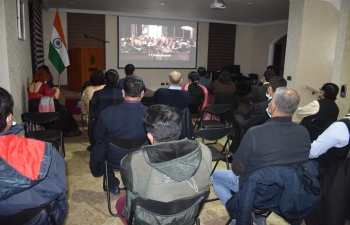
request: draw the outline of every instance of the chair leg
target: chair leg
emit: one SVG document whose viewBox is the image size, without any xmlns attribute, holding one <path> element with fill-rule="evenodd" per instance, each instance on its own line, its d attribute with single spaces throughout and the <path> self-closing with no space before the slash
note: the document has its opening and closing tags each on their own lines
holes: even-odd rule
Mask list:
<svg viewBox="0 0 350 225">
<path fill-rule="evenodd" d="M 107 166 L 107 161 L 105 161 L 105 176 L 106 186 L 107 198 L 108 210 L 111 215 L 115 217 L 118 217 L 118 214 L 113 213 L 111 209 L 110 194 L 108 181 Z"/>
<path fill-rule="evenodd" d="M 61 143 L 62 153 L 63 157 L 65 157 L 65 152 L 64 139 L 62 131 L 60 132 L 61 136 L 61 141 L 60 145 Z"/>
<path fill-rule="evenodd" d="M 229 217 L 231 218 L 227 221 L 226 225 L 229 225 L 233 219 L 234 218 Z"/>
<path fill-rule="evenodd" d="M 210 176 L 212 176 L 212 175 L 216 168 L 219 162 L 219 161 L 220 160 L 216 161 L 216 163 L 212 171 Z"/>
</svg>

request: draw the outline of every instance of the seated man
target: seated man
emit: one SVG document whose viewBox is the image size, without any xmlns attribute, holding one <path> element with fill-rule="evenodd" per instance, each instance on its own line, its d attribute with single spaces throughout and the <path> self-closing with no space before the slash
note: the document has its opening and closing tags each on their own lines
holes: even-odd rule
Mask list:
<svg viewBox="0 0 350 225">
<path fill-rule="evenodd" d="M 244 136 L 240 145 L 237 151 L 233 156 L 232 166 L 233 170 L 218 170 L 213 173 L 212 180 L 216 194 L 224 205 L 232 196 L 231 191 L 237 192 L 242 188 L 249 177 L 254 171 L 267 166 L 297 164 L 302 163 L 307 161 L 310 147 L 310 140 L 308 132 L 305 127 L 293 122 L 291 117 L 297 108 L 300 98 L 297 92 L 291 88 L 279 87 L 276 91 L 268 107 L 271 118 L 261 125 L 250 128 Z"/>
<path fill-rule="evenodd" d="M 277 76 L 273 76 L 275 77 L 272 77 L 268 85 L 267 91 L 266 94 L 269 98 L 267 100 L 255 105 L 254 105 L 253 109 L 251 113 L 247 119 L 245 119 L 242 115 L 238 114 L 235 114 L 235 122 L 239 129 L 243 129 L 244 133 L 252 127 L 254 126 L 263 124 L 266 120 L 270 118 L 270 115 L 268 115 L 267 107 L 271 100 L 271 99 L 274 95 L 276 89 L 280 87 L 285 87 L 287 86 L 287 82 L 284 78 Z"/>
<path fill-rule="evenodd" d="M 123 90 L 124 86 L 124 82 L 125 78 L 129 76 L 135 75 L 135 68 L 133 64 L 127 64 L 124 69 L 124 70 L 126 77 L 124 78 L 120 79 L 119 84 L 119 85 Z M 145 84 L 143 88 L 144 92 L 146 92 L 146 89 Z"/>
<path fill-rule="evenodd" d="M 87 148 L 90 152 L 95 144 L 94 131 L 97 119 L 101 111 L 112 105 L 115 105 L 123 101 L 122 93 L 122 89 L 118 86 L 119 79 L 119 75 L 117 71 L 113 69 L 109 69 L 105 74 L 106 86 L 102 89 L 94 92 L 89 104 L 89 133 L 92 135 L 89 135 L 90 146 Z"/>
<path fill-rule="evenodd" d="M 196 141 L 186 139 L 178 140 L 181 132 L 181 120 L 173 108 L 163 105 L 154 105 L 149 107 L 143 116 L 143 123 L 147 133 L 151 145 L 145 146 L 135 152 L 124 157 L 121 163 L 121 175 L 123 182 L 127 189 L 126 198 L 124 196 L 119 199 L 117 203 L 118 216 L 123 211 L 121 219 L 126 223 L 125 218 L 129 218 L 131 202 L 135 198 L 140 197 L 163 202 L 169 202 L 194 197 L 200 195 L 209 190 L 209 180 L 211 169 L 211 154 L 209 149 L 203 144 Z M 153 217 L 148 215 L 144 217 L 147 224 L 157 224 Z M 175 221 L 168 220 L 171 225 Z M 187 215 L 191 218 L 192 215 Z"/>
<path fill-rule="evenodd" d="M 187 107 L 188 107 L 190 96 L 188 91 L 181 90 L 181 85 L 182 81 L 181 77 L 181 73 L 177 72 L 178 71 L 174 71 L 169 74 L 169 77 L 168 81 L 169 87 L 168 89 L 162 88 L 158 89 L 154 94 L 153 97 L 156 104 L 162 104 L 171 106 L 176 108 L 179 110 L 183 109 Z"/>
<path fill-rule="evenodd" d="M 105 143 L 108 137 L 116 137 L 124 139 L 137 139 L 146 137 L 146 132 L 142 123 L 142 116 L 147 108 L 141 102 L 144 92 L 142 79 L 135 76 L 129 76 L 125 78 L 123 93 L 124 99 L 122 103 L 109 107 L 101 112 L 96 125 L 94 134 L 95 136 L 96 144 L 93 148 L 90 155 L 90 169 L 93 176 L 102 176 L 104 172 L 104 163 Z M 109 165 L 116 169 L 119 169 L 120 163 L 122 156 L 118 153 L 119 149 L 113 149 L 109 152 L 108 159 Z M 115 194 L 119 193 L 119 180 L 115 176 L 113 172 L 108 174 L 110 191 Z"/>
<path fill-rule="evenodd" d="M 309 158 L 314 159 L 319 163 L 320 176 L 322 176 L 328 169 L 330 167 L 338 160 L 346 158 L 349 152 L 350 148 L 349 138 L 350 136 L 350 117 L 346 117 L 336 122 L 335 122 L 330 126 L 311 144 L 311 148 Z"/>
<path fill-rule="evenodd" d="M 256 103 L 256 104 L 267 100 L 269 97 L 267 93 L 267 87 L 268 89 L 270 79 L 274 76 L 276 76 L 276 74 L 274 72 L 270 71 L 265 71 L 261 81 L 264 84 L 260 86 L 256 86 L 249 94 L 245 96 L 245 99 L 249 100 L 252 103 Z"/>
<path fill-rule="evenodd" d="M 11 95 L 4 89 L 0 87 L 0 143 L 1 141 L 0 154 L 0 224 L 15 224 L 14 222 L 21 223 L 20 221 L 26 217 L 23 215 L 15 215 L 25 209 L 41 207 L 50 204 L 54 216 L 58 225 L 62 225 L 67 215 L 68 202 L 65 197 L 67 192 L 65 162 L 62 156 L 51 144 L 36 140 L 21 137 L 14 135 L 20 132 L 24 127 L 17 125 L 12 126 L 13 122 L 12 120 L 14 103 Z M 49 214 L 44 213 L 39 216 L 27 224 L 50 224 Z M 8 217 L 14 215 L 13 222 L 8 221 L 4 222 L 1 217 Z"/>
<path fill-rule="evenodd" d="M 209 89 L 212 83 L 211 79 L 206 77 L 206 73 L 207 73 L 206 69 L 204 67 L 200 67 L 197 69 L 197 73 L 198 73 L 200 77 L 199 79 L 199 83 L 203 85 L 207 90 Z"/>
<path fill-rule="evenodd" d="M 339 113 L 339 109 L 336 103 L 335 104 L 336 97 L 339 91 L 338 85 L 331 83 L 327 83 L 322 86 L 318 95 L 321 100 L 315 100 L 303 107 L 299 107 L 297 111 L 299 117 L 303 118 L 300 124 L 306 127 L 310 124 L 311 120 L 315 118 L 326 119 L 332 119 L 336 121 Z"/>
</svg>

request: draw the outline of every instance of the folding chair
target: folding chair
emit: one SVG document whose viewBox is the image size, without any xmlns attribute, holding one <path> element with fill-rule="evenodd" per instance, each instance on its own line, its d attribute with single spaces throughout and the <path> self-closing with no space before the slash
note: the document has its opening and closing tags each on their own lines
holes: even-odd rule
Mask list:
<svg viewBox="0 0 350 225">
<path fill-rule="evenodd" d="M 220 115 L 224 115 L 223 118 L 227 118 L 224 116 L 229 112 L 230 108 L 230 104 L 210 104 L 205 107 L 202 113 L 202 115 L 200 121 L 198 121 L 197 120 L 196 125 L 199 125 L 200 123 L 200 128 L 215 128 L 226 127 L 226 123 L 224 120 L 223 122 L 216 120 L 215 116 L 216 117 L 219 117 Z M 204 117 L 206 113 L 210 113 L 212 115 L 212 119 L 210 120 L 203 120 Z"/>
<path fill-rule="evenodd" d="M 22 225 L 23 225 L 31 222 L 43 214 L 46 213 L 49 215 L 50 221 L 52 225 L 57 225 L 57 222 L 53 213 L 52 207 L 51 206 L 49 202 L 48 204 L 41 207 L 26 209 L 19 212 L 15 214 L 5 217 L 0 217 L 0 224 Z"/>
<path fill-rule="evenodd" d="M 65 157 L 65 151 L 63 135 L 61 121 L 61 115 L 57 112 L 40 113 L 38 112 L 28 112 L 21 115 L 22 121 L 25 122 L 24 130 L 25 132 L 25 137 L 40 140 L 52 143 L 59 151 L 59 147 L 61 144 L 62 154 Z M 36 130 L 36 125 L 40 125 L 45 127 L 45 130 Z"/>
<path fill-rule="evenodd" d="M 110 214 L 116 217 L 119 216 L 111 211 L 110 196 L 110 195 L 108 179 L 108 172 L 115 172 L 119 170 L 112 166 L 113 165 L 108 166 L 108 158 L 109 150 L 110 146 L 116 147 L 113 149 L 116 150 L 121 159 L 128 154 L 140 149 L 144 145 L 148 144 L 148 138 L 146 137 L 138 139 L 123 139 L 115 137 L 110 137 L 106 140 L 105 149 L 104 160 L 105 168 L 104 166 L 103 184 L 103 188 L 107 193 L 108 209 Z M 125 190 L 125 188 L 120 188 L 121 190 Z"/>
<path fill-rule="evenodd" d="M 240 81 L 236 90 L 236 95 L 237 93 L 240 97 L 244 97 L 248 94 L 251 87 L 251 80 L 250 78 L 248 79 L 244 79 Z"/>
<path fill-rule="evenodd" d="M 142 104 L 146 106 L 150 106 L 155 104 L 155 100 L 154 102 L 153 96 L 144 96 L 141 101 Z"/>
<path fill-rule="evenodd" d="M 212 170 L 211 175 L 212 175 L 218 164 L 220 160 L 226 162 L 226 166 L 228 170 L 229 168 L 228 157 L 227 155 L 229 151 L 229 144 L 230 146 L 229 140 L 231 135 L 233 135 L 231 132 L 232 127 L 223 127 L 221 128 L 213 128 L 201 129 L 197 131 L 196 130 L 195 137 L 198 138 L 202 138 L 202 140 L 205 140 L 216 141 L 226 137 L 227 138 L 223 147 L 221 151 L 214 147 L 214 146 L 206 144 L 210 150 L 212 154 L 212 162 L 216 161 L 216 163 L 213 169 Z"/>
<path fill-rule="evenodd" d="M 162 217 L 163 215 L 164 221 L 168 221 L 168 218 L 173 216 L 175 217 L 179 217 L 182 213 L 185 217 L 187 212 L 194 209 L 193 215 L 195 215 L 193 218 L 184 218 L 184 221 L 178 218 L 174 218 L 174 222 L 179 220 L 184 223 L 189 224 L 193 224 L 200 225 L 199 215 L 205 201 L 209 197 L 210 189 L 204 193 L 198 196 L 192 198 L 179 200 L 171 202 L 166 203 L 152 200 L 146 199 L 139 197 L 133 200 L 131 204 L 130 213 L 128 221 L 128 225 L 133 225 L 144 224 L 141 218 L 137 217 L 134 211 L 146 211 L 156 216 L 159 220 L 160 224 L 166 224 L 162 222 Z"/>
<path fill-rule="evenodd" d="M 195 124 L 200 117 L 201 116 L 200 107 L 202 105 L 204 98 L 202 96 L 192 95 L 191 94 L 188 107 L 190 111 L 191 118 L 195 120 L 194 123 Z"/>
</svg>

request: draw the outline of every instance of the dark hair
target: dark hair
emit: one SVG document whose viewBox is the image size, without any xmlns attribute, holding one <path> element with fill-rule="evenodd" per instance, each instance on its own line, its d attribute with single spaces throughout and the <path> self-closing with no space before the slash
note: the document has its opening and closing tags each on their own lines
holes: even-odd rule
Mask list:
<svg viewBox="0 0 350 225">
<path fill-rule="evenodd" d="M 92 86 L 97 86 L 105 84 L 105 78 L 103 72 L 100 70 L 96 70 L 91 74 L 90 79 L 90 81 Z"/>
<path fill-rule="evenodd" d="M 116 84 L 119 78 L 119 75 L 117 71 L 113 69 L 109 69 L 105 74 L 105 79 L 107 84 Z"/>
<path fill-rule="evenodd" d="M 47 70 L 42 68 L 42 69 L 39 70 L 34 77 L 32 81 L 32 82 L 36 82 L 35 83 L 40 81 L 40 82 L 44 83 L 48 81 L 53 79 L 52 74 Z"/>
<path fill-rule="evenodd" d="M 91 82 L 90 81 L 86 81 L 83 85 L 81 89 L 81 93 L 80 91 L 81 95 L 82 95 L 85 90 L 88 86 L 91 86 Z"/>
<path fill-rule="evenodd" d="M 270 70 L 274 70 L 274 67 L 271 65 L 270 65 L 265 69 Z"/>
<path fill-rule="evenodd" d="M 127 76 L 124 81 L 124 86 L 125 96 L 132 97 L 140 97 L 144 87 L 144 84 L 142 79 L 136 76 Z"/>
<path fill-rule="evenodd" d="M 158 105 L 153 105 L 149 107 L 146 111 L 143 116 L 143 124 L 147 132 L 151 133 L 153 137 L 156 142 L 164 142 L 169 141 L 178 140 L 180 136 L 182 127 L 180 118 L 174 109 L 169 106 L 160 104 Z"/>
<path fill-rule="evenodd" d="M 266 82 L 269 82 L 272 77 L 277 75 L 276 74 L 276 73 L 272 71 L 266 70 L 268 71 L 265 71 L 263 76 L 265 77 Z"/>
<path fill-rule="evenodd" d="M 229 85 L 232 83 L 232 80 L 230 72 L 226 70 L 225 70 L 223 71 L 222 71 L 218 79 L 221 83 Z"/>
<path fill-rule="evenodd" d="M 10 114 L 14 114 L 13 113 L 14 102 L 12 97 L 9 93 L 9 92 L 4 89 L 0 87 L 0 132 L 2 132 L 6 127 L 7 123 L 6 119 Z"/>
<path fill-rule="evenodd" d="M 321 89 L 322 90 L 324 91 L 324 96 L 326 99 L 335 100 L 336 100 L 336 97 L 339 91 L 339 87 L 336 84 L 332 83 L 327 83 L 323 85 Z"/>
<path fill-rule="evenodd" d="M 197 74 L 198 72 L 199 76 L 204 77 L 202 76 L 206 76 L 206 69 L 204 67 L 200 67 L 197 69 Z"/>
<path fill-rule="evenodd" d="M 188 75 L 189 80 L 191 80 L 191 82 L 197 85 L 198 85 L 199 77 L 199 76 L 195 71 L 191 71 Z"/>
<path fill-rule="evenodd" d="M 271 86 L 272 90 L 275 92 L 277 88 L 282 87 L 286 87 L 287 85 L 287 81 L 282 77 L 277 76 L 273 76 L 270 80 L 269 82 L 269 86 Z"/>
<path fill-rule="evenodd" d="M 135 72 L 135 68 L 133 64 L 128 64 L 126 65 L 124 70 L 125 70 L 126 75 L 130 75 L 133 74 L 134 70 Z"/>
<path fill-rule="evenodd" d="M 38 67 L 37 70 L 38 71 L 41 69 L 46 69 L 44 70 L 50 71 L 49 67 L 45 65 L 42 65 Z"/>
</svg>

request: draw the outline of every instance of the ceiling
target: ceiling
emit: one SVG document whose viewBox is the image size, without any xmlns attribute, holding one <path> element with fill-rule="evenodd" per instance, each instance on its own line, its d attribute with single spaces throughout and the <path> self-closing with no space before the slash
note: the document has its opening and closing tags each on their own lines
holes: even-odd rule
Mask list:
<svg viewBox="0 0 350 225">
<path fill-rule="evenodd" d="M 86 13 L 99 14 L 109 14 L 114 15 L 159 18 L 174 19 L 209 22 L 226 23 L 242 25 L 247 25 L 258 26 L 272 24 L 286 23 L 288 19 L 289 7 L 289 0 L 224 0 L 226 5 L 226 9 L 211 9 L 210 5 L 215 0 L 123 0 L 59 0 L 42 0 L 45 8 L 50 11 L 55 11 L 57 4 L 60 12 Z"/>
</svg>

